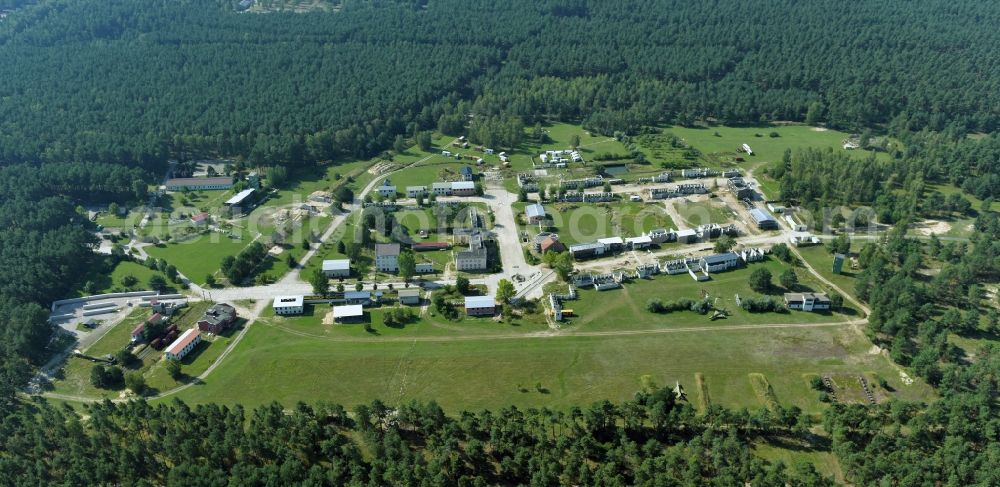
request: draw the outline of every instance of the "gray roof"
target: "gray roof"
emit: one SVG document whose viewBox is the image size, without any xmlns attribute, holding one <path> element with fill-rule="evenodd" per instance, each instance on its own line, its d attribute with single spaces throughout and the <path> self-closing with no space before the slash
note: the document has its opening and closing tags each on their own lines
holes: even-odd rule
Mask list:
<svg viewBox="0 0 1000 487">
<path fill-rule="evenodd" d="M 534 217 L 542 217 L 546 216 L 546 212 L 543 205 L 537 203 L 528 206 L 524 209 L 526 214 L 529 218 Z"/>
<path fill-rule="evenodd" d="M 344 293 L 344 298 L 349 300 L 358 299 L 371 299 L 371 291 L 348 291 Z"/>
<path fill-rule="evenodd" d="M 494 298 L 491 296 L 469 296 L 465 298 L 465 309 L 474 308 L 478 308 L 495 307 L 496 305 Z"/>
<path fill-rule="evenodd" d="M 453 190 L 464 189 L 475 189 L 475 183 L 471 181 L 457 181 L 451 183 L 451 187 Z"/>
<path fill-rule="evenodd" d="M 322 271 L 346 270 L 350 270 L 350 259 L 336 259 L 332 260 L 324 260 L 322 263 Z"/>
<path fill-rule="evenodd" d="M 587 250 L 592 250 L 606 247 L 603 243 L 595 242 L 591 243 L 577 244 L 569 246 L 569 252 L 577 252 Z"/>
<path fill-rule="evenodd" d="M 830 300 L 826 294 L 822 293 L 785 293 L 784 296 L 785 301 L 790 302 L 801 302 L 808 298 L 812 298 L 816 302 L 820 302 L 829 303 Z"/>
<path fill-rule="evenodd" d="M 702 259 L 706 264 L 710 265 L 714 265 L 724 263 L 730 261 L 738 260 L 738 255 L 732 252 L 727 253 L 710 255 L 702 257 Z"/>
<path fill-rule="evenodd" d="M 225 203 L 227 205 L 238 205 L 240 204 L 253 193 L 255 192 L 255 188 L 249 188 L 241 191 L 232 197 L 228 199 Z"/>
<path fill-rule="evenodd" d="M 406 188 L 407 192 L 416 191 L 424 191 L 426 190 L 426 186 L 407 186 Z"/>
<path fill-rule="evenodd" d="M 201 321 L 205 321 L 214 326 L 230 321 L 236 317 L 236 313 L 235 308 L 230 305 L 223 303 L 217 303 L 205 311 Z"/>
<path fill-rule="evenodd" d="M 337 306 L 333 307 L 334 318 L 358 317 L 363 316 L 364 313 L 362 305 L 345 305 L 343 306 Z"/>
<path fill-rule="evenodd" d="M 398 256 L 400 252 L 400 245 L 397 243 L 391 243 L 387 244 L 376 244 L 375 248 L 377 256 Z"/>
<path fill-rule="evenodd" d="M 773 216 L 768 212 L 760 208 L 754 208 L 748 211 L 757 224 L 766 221 L 771 221 L 776 222 Z"/>
<path fill-rule="evenodd" d="M 487 256 L 487 250 L 482 247 L 477 248 L 458 252 L 457 253 L 456 259 L 477 258 L 482 258 Z"/>
<path fill-rule="evenodd" d="M 439 189 L 437 188 L 444 189 L 451 189 L 452 185 L 452 183 L 448 182 L 434 182 L 436 183 L 432 183 L 432 188 Z"/>
<path fill-rule="evenodd" d="M 399 298 L 406 297 L 419 297 L 420 293 L 419 289 L 403 289 L 397 291 Z"/>
</svg>

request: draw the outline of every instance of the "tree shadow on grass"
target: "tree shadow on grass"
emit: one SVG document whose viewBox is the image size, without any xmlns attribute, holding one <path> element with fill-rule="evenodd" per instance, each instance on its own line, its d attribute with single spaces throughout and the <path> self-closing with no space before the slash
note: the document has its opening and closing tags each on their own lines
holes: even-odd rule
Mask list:
<svg viewBox="0 0 1000 487">
<path fill-rule="evenodd" d="M 831 439 L 811 433 L 807 433 L 803 437 L 769 436 L 764 440 L 768 445 L 792 451 L 809 453 L 814 452 L 831 452 Z"/>
</svg>

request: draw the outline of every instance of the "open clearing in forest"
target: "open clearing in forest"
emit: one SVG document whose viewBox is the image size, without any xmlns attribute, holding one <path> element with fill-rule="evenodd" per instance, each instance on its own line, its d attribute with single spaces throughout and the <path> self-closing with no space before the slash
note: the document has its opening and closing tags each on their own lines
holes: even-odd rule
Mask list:
<svg viewBox="0 0 1000 487">
<path fill-rule="evenodd" d="M 407 339 L 408 329 L 392 330 L 380 324 L 373 325 L 378 335 L 365 333 L 360 325 L 332 325 L 358 337 L 348 340 L 322 336 L 326 327 L 318 314 L 308 326 L 318 335 L 297 333 L 261 321 L 253 325 L 237 348 L 208 379 L 175 395 L 189 402 L 258 405 L 275 400 L 287 405 L 300 401 L 327 400 L 351 406 L 379 398 L 391 404 L 412 400 L 436 400 L 449 410 L 496 408 L 511 404 L 521 407 L 547 406 L 563 409 L 604 399 L 619 401 L 630 398 L 639 389 L 642 375 L 651 375 L 660 386 L 672 386 L 677 380 L 692 393 L 696 393 L 694 373 L 701 373 L 711 392 L 712 402 L 726 406 L 757 408 L 760 404 L 747 375 L 749 369 L 766 375 L 783 406 L 795 405 L 810 413 L 819 413 L 825 406 L 802 378 L 802 373 L 839 372 L 853 374 L 869 370 L 887 378 L 902 399 L 927 399 L 931 391 L 924 384 L 902 385 L 886 357 L 864 353 L 870 345 L 860 333 L 849 326 L 748 330 L 719 330 L 623 336 L 574 336 L 505 338 L 467 336 L 504 326 L 480 319 L 453 324 L 441 339 Z"/>
</svg>

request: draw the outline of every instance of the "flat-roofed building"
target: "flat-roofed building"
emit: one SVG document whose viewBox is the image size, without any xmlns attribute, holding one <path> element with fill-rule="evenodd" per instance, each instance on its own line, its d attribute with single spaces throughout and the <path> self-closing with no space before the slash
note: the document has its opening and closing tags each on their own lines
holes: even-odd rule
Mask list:
<svg viewBox="0 0 1000 487">
<path fill-rule="evenodd" d="M 733 252 L 728 252 L 726 253 L 709 255 L 701 258 L 699 264 L 702 270 L 709 273 L 725 271 L 737 267 L 739 264 L 739 255 Z"/>
<path fill-rule="evenodd" d="M 491 316 L 495 314 L 496 306 L 494 298 L 490 296 L 467 296 L 465 299 L 465 310 L 467 315 L 472 316 Z"/>
<path fill-rule="evenodd" d="M 698 235 L 696 231 L 692 229 L 681 229 L 676 232 L 676 241 L 680 243 L 696 243 L 698 240 Z"/>
<path fill-rule="evenodd" d="M 201 331 L 218 334 L 226 330 L 235 323 L 237 316 L 236 310 L 233 306 L 223 303 L 218 303 L 206 310 L 202 318 L 198 321 L 197 326 Z"/>
<path fill-rule="evenodd" d="M 344 293 L 344 297 L 345 301 L 349 304 L 363 305 L 367 305 L 371 304 L 372 300 L 372 295 L 370 291 L 348 291 Z"/>
<path fill-rule="evenodd" d="M 633 250 L 636 250 L 649 248 L 652 244 L 652 238 L 648 236 L 640 236 L 636 237 L 630 237 L 625 239 L 625 246 Z"/>
<path fill-rule="evenodd" d="M 598 239 L 597 242 L 604 245 L 606 249 L 606 251 L 615 252 L 619 251 L 623 249 L 625 245 L 625 241 L 621 237 L 612 237 L 602 238 Z"/>
<path fill-rule="evenodd" d="M 415 305 L 420 304 L 420 289 L 400 289 L 397 293 L 400 304 Z"/>
<path fill-rule="evenodd" d="M 343 323 L 356 322 L 362 321 L 364 316 L 364 311 L 362 305 L 344 305 L 342 306 L 337 306 L 333 307 L 333 317 L 335 322 Z"/>
<path fill-rule="evenodd" d="M 304 297 L 300 295 L 294 296 L 276 296 L 273 301 L 273 310 L 276 315 L 291 315 L 302 314 L 304 310 Z"/>
<path fill-rule="evenodd" d="M 826 294 L 820 293 L 784 293 L 784 300 L 787 307 L 792 310 L 813 311 L 825 311 L 831 309 L 831 301 Z"/>
<path fill-rule="evenodd" d="M 599 242 L 593 242 L 589 243 L 570 245 L 568 250 L 573 258 L 578 260 L 596 257 L 604 254 L 606 250 L 605 245 Z"/>
</svg>

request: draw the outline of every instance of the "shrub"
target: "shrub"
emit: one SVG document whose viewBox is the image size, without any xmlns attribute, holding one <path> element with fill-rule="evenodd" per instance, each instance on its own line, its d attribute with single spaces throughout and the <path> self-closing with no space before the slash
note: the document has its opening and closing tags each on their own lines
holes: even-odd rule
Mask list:
<svg viewBox="0 0 1000 487">
<path fill-rule="evenodd" d="M 741 297 L 741 307 L 745 310 L 752 313 L 769 312 L 786 312 L 787 310 L 782 300 L 772 297 L 763 296 L 759 297 Z"/>
</svg>

